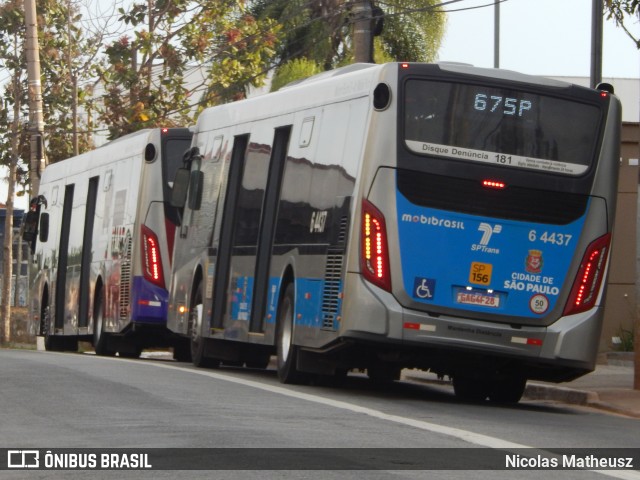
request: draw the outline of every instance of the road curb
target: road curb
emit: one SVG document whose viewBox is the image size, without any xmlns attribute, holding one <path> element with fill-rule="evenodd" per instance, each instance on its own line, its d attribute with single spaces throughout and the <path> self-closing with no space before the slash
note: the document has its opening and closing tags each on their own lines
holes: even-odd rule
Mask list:
<svg viewBox="0 0 640 480">
<path fill-rule="evenodd" d="M 538 384 L 536 382 L 527 384 L 523 397 L 530 400 L 550 400 L 570 404 L 585 406 L 609 412 L 634 418 L 640 418 L 640 413 L 608 402 L 602 401 L 598 393 L 593 391 L 589 391 L 579 390 L 563 387 Z"/>
<path fill-rule="evenodd" d="M 579 390 L 564 387 L 543 385 L 533 382 L 529 382 L 525 388 L 524 397 L 531 400 L 553 400 L 571 404 L 585 405 L 600 404 L 600 398 L 596 392 Z"/>
</svg>

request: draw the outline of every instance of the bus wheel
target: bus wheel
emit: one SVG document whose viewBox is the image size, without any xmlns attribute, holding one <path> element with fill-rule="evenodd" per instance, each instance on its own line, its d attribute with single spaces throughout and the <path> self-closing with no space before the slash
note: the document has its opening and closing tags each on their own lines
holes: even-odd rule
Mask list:
<svg viewBox="0 0 640 480">
<path fill-rule="evenodd" d="M 462 376 L 454 376 L 453 381 L 454 392 L 456 396 L 462 400 L 476 403 L 485 401 L 489 394 L 490 386 L 486 379 Z"/>
<path fill-rule="evenodd" d="M 190 351 L 192 362 L 196 367 L 211 368 L 218 368 L 220 364 L 219 360 L 211 358 L 205 356 L 205 340 L 201 335 L 203 311 L 202 283 L 199 283 L 189 312 L 189 325 L 188 329 L 190 337 Z"/>
<path fill-rule="evenodd" d="M 504 378 L 494 380 L 489 393 L 489 398 L 492 402 L 510 404 L 514 404 L 519 402 L 524 392 L 526 385 L 526 379 L 519 375 L 511 375 Z"/>
<path fill-rule="evenodd" d="M 283 383 L 288 384 L 302 383 L 306 379 L 306 375 L 298 370 L 296 365 L 297 361 L 297 347 L 293 342 L 293 331 L 294 309 L 295 304 L 294 295 L 294 288 L 293 284 L 289 284 L 286 289 L 278 310 L 277 325 L 277 372 L 279 380 Z"/>
<path fill-rule="evenodd" d="M 127 345 L 125 349 L 118 351 L 119 357 L 131 359 L 138 359 L 141 355 L 143 348 L 134 343 L 129 344 L 131 345 Z"/>
<path fill-rule="evenodd" d="M 94 324 L 93 343 L 96 354 L 102 356 L 115 356 L 115 350 L 109 348 L 109 334 L 104 331 L 104 299 L 102 289 L 96 297 L 96 303 L 94 317 Z"/>
<path fill-rule="evenodd" d="M 191 351 L 191 346 L 190 339 L 186 339 L 180 338 L 178 341 L 177 339 L 173 349 L 173 359 L 179 362 L 192 362 Z"/>
</svg>

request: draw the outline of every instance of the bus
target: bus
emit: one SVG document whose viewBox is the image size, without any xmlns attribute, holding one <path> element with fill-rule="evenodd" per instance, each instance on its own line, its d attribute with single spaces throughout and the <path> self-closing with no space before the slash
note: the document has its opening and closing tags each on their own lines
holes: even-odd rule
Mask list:
<svg viewBox="0 0 640 480">
<path fill-rule="evenodd" d="M 458 64 L 393 63 L 381 65 L 355 65 L 320 74 L 271 94 L 205 110 L 197 120 L 192 146 L 176 176 L 172 202 L 181 210 L 181 222 L 176 235 L 167 327 L 187 340 L 194 364 L 214 367 L 224 363 L 264 368 L 275 354 L 280 382 L 296 384 L 319 375 L 341 377 L 351 370 L 365 371 L 372 380 L 386 382 L 398 379 L 402 368 L 422 369 L 452 380 L 455 394 L 465 400 L 517 403 L 528 379 L 567 382 L 594 369 L 603 315 L 603 302 L 615 209 L 622 109 L 610 86 L 590 89 L 541 77 Z"/>
<path fill-rule="evenodd" d="M 42 174 L 38 195 L 31 200 L 25 223 L 24 240 L 30 243 L 33 255 L 30 267 L 30 309 L 34 333 L 43 337 L 46 350 L 77 351 L 79 341 L 91 341 L 98 355 L 138 357 L 143 349 L 154 346 L 174 347 L 176 338 L 166 327 L 168 290 L 174 234 L 178 220 L 178 212 L 169 203 L 172 187 L 170 181 L 182 163 L 183 153 L 189 148 L 192 135 L 188 128 L 156 128 L 132 133 L 86 153 L 47 166 Z"/>
</svg>

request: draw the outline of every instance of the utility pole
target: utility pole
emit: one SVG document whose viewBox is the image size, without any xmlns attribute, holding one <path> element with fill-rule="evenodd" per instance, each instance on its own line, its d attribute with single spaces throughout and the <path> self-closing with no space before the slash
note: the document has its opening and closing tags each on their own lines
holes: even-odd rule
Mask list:
<svg viewBox="0 0 640 480">
<path fill-rule="evenodd" d="M 591 88 L 596 88 L 597 85 L 602 82 L 602 64 L 603 24 L 603 0 L 592 0 L 592 22 L 591 45 L 591 67 L 590 84 Z"/>
<path fill-rule="evenodd" d="M 500 4 L 502 0 L 495 0 L 494 7 L 494 68 L 500 68 Z"/>
<path fill-rule="evenodd" d="M 72 20 L 71 16 L 72 10 L 71 0 L 68 0 L 67 5 L 67 37 L 68 45 L 67 58 L 69 74 L 69 78 L 72 89 L 72 131 L 73 155 L 75 156 L 79 155 L 78 115 L 78 80 L 73 63 L 73 53 Z"/>
<path fill-rule="evenodd" d="M 41 87 L 41 80 L 37 25 L 36 0 L 24 0 L 26 30 L 25 49 L 27 63 L 29 111 L 30 155 L 30 188 L 32 197 L 37 196 L 40 182 L 40 176 L 46 164 L 44 153 L 44 145 L 43 138 L 44 130 L 43 107 Z"/>
<path fill-rule="evenodd" d="M 357 63 L 373 63 L 373 38 L 371 26 L 372 24 L 372 8 L 370 0 L 357 0 L 353 2 L 352 12 L 354 21 L 353 41 L 354 49 L 354 61 Z"/>
</svg>

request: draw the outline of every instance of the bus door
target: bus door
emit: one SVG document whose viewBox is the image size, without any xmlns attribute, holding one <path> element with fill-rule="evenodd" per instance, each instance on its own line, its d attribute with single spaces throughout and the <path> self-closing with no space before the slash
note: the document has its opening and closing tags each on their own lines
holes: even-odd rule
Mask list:
<svg viewBox="0 0 640 480">
<path fill-rule="evenodd" d="M 253 332 L 264 332 L 263 322 L 265 313 L 264 302 L 267 290 L 270 260 L 280 189 L 291 127 L 283 127 L 276 129 L 272 146 L 250 141 L 248 136 L 236 137 L 230 168 L 219 248 L 214 301 L 214 326 Z"/>
<path fill-rule="evenodd" d="M 99 176 L 89 178 L 84 215 L 79 211 L 80 203 L 77 199 L 74 207 L 74 200 L 76 196 L 77 184 L 70 184 L 65 187 L 61 229 L 59 244 L 59 252 L 55 299 L 55 330 L 64 329 L 66 334 L 78 334 L 78 328 L 88 328 L 90 290 L 93 229 L 96 209 Z"/>
<path fill-rule="evenodd" d="M 69 265 L 70 243 L 72 220 L 73 204 L 75 185 L 65 185 L 64 199 L 59 244 L 59 253 L 57 269 L 55 293 L 55 316 L 54 327 L 55 331 L 64 329 L 67 300 L 70 305 L 78 304 L 73 302 L 72 293 L 68 291 L 70 286 L 67 281 L 70 272 L 73 276 L 74 265 L 70 267 L 72 271 L 68 272 Z"/>
<path fill-rule="evenodd" d="M 91 269 L 93 246 L 92 242 L 93 238 L 93 231 L 97 200 L 99 177 L 90 177 L 87 195 L 87 202 L 85 212 L 85 217 L 82 248 L 80 271 L 79 302 L 79 312 L 78 327 L 83 328 L 88 328 Z"/>
</svg>

